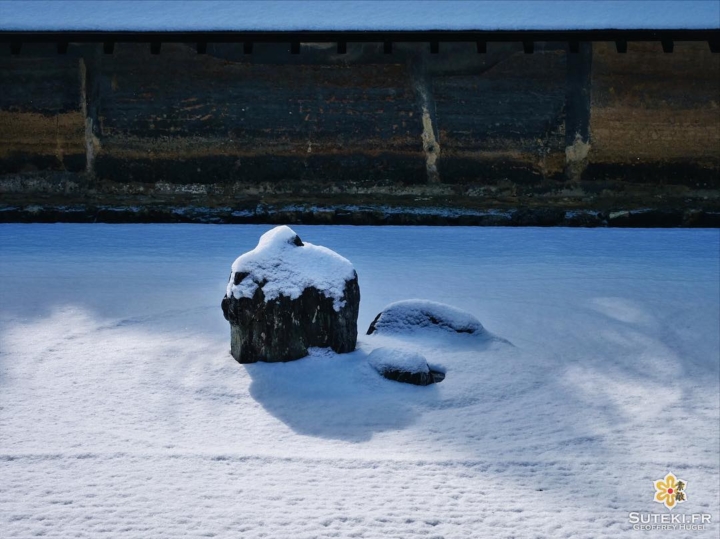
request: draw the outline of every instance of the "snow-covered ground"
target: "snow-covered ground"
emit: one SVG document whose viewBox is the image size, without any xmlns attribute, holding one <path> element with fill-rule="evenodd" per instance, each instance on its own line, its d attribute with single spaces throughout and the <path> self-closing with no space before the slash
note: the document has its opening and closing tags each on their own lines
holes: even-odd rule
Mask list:
<svg viewBox="0 0 720 539">
<path fill-rule="evenodd" d="M 122 31 L 304 31 L 360 30 L 365 31 L 402 30 L 416 31 L 433 30 L 524 30 L 651 29 L 704 29 L 720 27 L 720 0 L 132 0 L 0 0 L 0 30 L 43 31 L 79 30 Z"/>
<path fill-rule="evenodd" d="M 267 226 L 158 225 L 0 225 L 0 528 L 2 537 L 172 538 L 183 537 L 304 538 L 717 537 L 719 518 L 720 230 L 687 230 L 293 227 L 303 240 L 330 248 L 350 260 L 358 272 L 361 289 L 359 350 L 339 357 L 321 350 L 293 363 L 239 365 L 229 354 L 229 328 L 219 309 L 233 259 L 254 247 Z M 475 315 L 489 332 L 509 342 L 435 333 L 422 337 L 363 335 L 373 318 L 387 304 L 412 297 L 448 303 Z M 686 480 L 688 500 L 671 513 L 711 513 L 712 523 L 701 531 L 634 531 L 628 512 L 669 513 L 654 500 L 653 482 L 670 472 Z M 443 383 L 420 388 L 383 379 L 367 362 L 367 354 L 381 346 L 418 352 L 448 373 Z"/>
</svg>

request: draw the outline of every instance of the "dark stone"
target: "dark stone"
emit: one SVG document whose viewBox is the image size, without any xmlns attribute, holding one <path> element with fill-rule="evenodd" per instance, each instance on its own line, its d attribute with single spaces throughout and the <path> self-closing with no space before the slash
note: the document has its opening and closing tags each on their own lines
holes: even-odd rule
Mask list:
<svg viewBox="0 0 720 539">
<path fill-rule="evenodd" d="M 707 212 L 696 210 L 686 212 L 683 226 L 687 227 L 702 228 L 720 228 L 720 212 Z"/>
<path fill-rule="evenodd" d="M 239 363 L 251 363 L 259 361 L 275 362 L 296 360 L 306 356 L 310 347 L 328 347 L 337 353 L 346 353 L 354 350 L 357 342 L 357 320 L 359 311 L 360 293 L 357 274 L 345 284 L 343 295 L 344 306 L 337 312 L 334 307 L 334 299 L 313 287 L 306 288 L 296 300 L 283 295 L 267 301 L 262 288 L 267 282 L 260 282 L 252 298 L 224 297 L 221 304 L 224 316 L 231 323 L 231 354 Z M 235 285 L 250 277 L 248 273 L 237 272 L 231 277 Z M 304 245 L 297 235 L 290 242 L 299 249 Z"/>
<path fill-rule="evenodd" d="M 683 210 L 645 210 L 643 211 L 626 211 L 610 213 L 608 219 L 608 227 L 640 228 L 677 227 L 682 225 L 685 216 Z"/>
<path fill-rule="evenodd" d="M 366 333 L 368 335 L 369 335 L 373 334 L 376 330 L 376 325 L 383 313 L 381 312 L 382 313 L 378 313 L 371 323 Z"/>
<path fill-rule="evenodd" d="M 159 204 L 138 206 L 125 203 L 114 205 L 100 205 L 84 203 L 57 204 L 55 201 L 39 204 L 40 200 L 6 194 L 7 201 L 0 205 L 0 222 L 73 223 L 188 223 L 273 224 L 296 222 L 307 224 L 421 225 L 426 226 L 454 225 L 467 226 L 514 226 L 631 227 L 661 228 L 676 227 L 709 228 L 720 228 L 720 212 L 712 209 L 718 205 L 714 202 L 707 203 L 710 209 L 684 210 L 679 202 L 676 209 L 661 209 L 651 213 L 634 211 L 621 212 L 592 210 L 566 211 L 564 219 L 560 219 L 560 214 L 510 213 L 492 213 L 463 216 L 454 219 L 428 213 L 385 213 L 381 211 L 344 213 L 340 210 L 310 213 L 308 218 L 293 219 L 293 213 L 283 208 L 271 213 L 264 213 L 254 207 L 242 213 L 235 213 L 225 208 L 184 206 L 180 212 L 177 205 Z M 25 206 L 33 206 L 33 211 L 26 210 Z"/>
<path fill-rule="evenodd" d="M 561 209 L 545 208 L 522 208 L 513 212 L 511 219 L 513 225 L 518 226 L 534 226 L 538 227 L 557 226 L 564 224 L 565 218 L 565 211 Z"/>
<path fill-rule="evenodd" d="M 387 379 L 403 383 L 407 383 L 415 385 L 424 386 L 430 385 L 434 383 L 439 383 L 445 379 L 445 373 L 440 371 L 431 370 L 427 372 L 412 373 L 399 370 L 386 370 L 380 373 L 383 376 Z"/>
<path fill-rule="evenodd" d="M 231 353 L 239 363 L 291 361 L 306 356 L 310 347 L 329 347 L 337 353 L 346 353 L 354 350 L 357 342 L 357 322 L 360 294 L 357 276 L 347 282 L 343 299 L 346 305 L 338 311 L 334 311 L 333 300 L 314 288 L 308 288 L 295 300 L 282 296 L 266 302 L 260 286 L 252 298 L 222 298 L 223 315 L 231 324 Z"/>
<path fill-rule="evenodd" d="M 237 285 L 249 275 L 247 272 L 236 272 L 234 275 L 233 281 L 235 285 Z"/>
<path fill-rule="evenodd" d="M 446 377 L 444 372 L 431 369 L 422 355 L 402 350 L 382 348 L 377 348 L 369 355 L 368 362 L 378 373 L 389 380 L 416 385 L 425 386 L 442 381 Z"/>
<path fill-rule="evenodd" d="M 433 378 L 433 382 L 436 383 L 442 382 L 445 378 L 447 373 L 430 369 L 430 373 Z"/>
<path fill-rule="evenodd" d="M 574 227 L 595 227 L 602 226 L 603 222 L 603 218 L 602 214 L 595 212 L 582 211 L 580 212 L 567 212 L 564 225 Z"/>
<path fill-rule="evenodd" d="M 414 373 L 398 370 L 386 370 L 381 373 L 386 379 L 422 386 L 426 386 L 434 383 L 433 375 L 429 372 L 418 372 Z"/>
</svg>

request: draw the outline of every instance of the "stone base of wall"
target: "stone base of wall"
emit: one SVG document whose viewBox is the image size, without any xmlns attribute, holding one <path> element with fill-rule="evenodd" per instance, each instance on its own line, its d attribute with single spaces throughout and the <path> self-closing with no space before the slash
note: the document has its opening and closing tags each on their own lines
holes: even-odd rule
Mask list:
<svg viewBox="0 0 720 539">
<path fill-rule="evenodd" d="M 720 227 L 720 190 L 702 186 L 692 187 L 681 184 L 660 186 L 626 181 L 596 181 L 521 183 L 506 181 L 492 185 L 470 184 L 433 184 L 404 186 L 390 182 L 339 184 L 299 182 L 283 187 L 273 184 L 121 184 L 88 179 L 82 175 L 63 173 L 48 177 L 26 175 L 0 179 L 0 189 L 3 193 L 0 209 L 0 222 L 119 222 L 271 223 L 387 225 L 545 226 Z"/>
</svg>

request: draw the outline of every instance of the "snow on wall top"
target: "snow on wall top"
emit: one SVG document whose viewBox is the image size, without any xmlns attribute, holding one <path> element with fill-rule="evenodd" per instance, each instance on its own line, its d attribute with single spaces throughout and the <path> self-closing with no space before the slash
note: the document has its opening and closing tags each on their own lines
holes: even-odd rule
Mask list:
<svg viewBox="0 0 720 539">
<path fill-rule="evenodd" d="M 298 236 L 289 226 L 278 226 L 262 235 L 256 248 L 238 257 L 232 265 L 232 274 L 226 290 L 227 297 L 233 296 L 238 299 L 242 297 L 252 298 L 261 283 L 265 282 L 262 287 L 266 302 L 282 295 L 296 300 L 306 288 L 314 287 L 326 296 L 334 300 L 334 307 L 337 312 L 344 306 L 343 296 L 346 281 L 353 279 L 356 274 L 352 265 L 348 260 L 331 250 L 324 247 L 301 242 Z M 235 273 L 248 274 L 235 285 Z"/>
<path fill-rule="evenodd" d="M 687 29 L 720 29 L 720 0 L 385 0 L 164 0 L 0 0 L 0 30 L 33 31 L 343 31 L 510 30 Z"/>
</svg>

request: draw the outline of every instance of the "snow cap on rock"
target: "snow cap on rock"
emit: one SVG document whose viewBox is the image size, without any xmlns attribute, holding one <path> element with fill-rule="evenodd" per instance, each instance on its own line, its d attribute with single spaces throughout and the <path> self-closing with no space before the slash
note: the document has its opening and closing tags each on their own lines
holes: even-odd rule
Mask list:
<svg viewBox="0 0 720 539">
<path fill-rule="evenodd" d="M 393 303 L 384 308 L 376 317 L 369 328 L 367 334 L 379 333 L 384 334 L 409 333 L 421 330 L 439 330 L 452 333 L 462 333 L 474 335 L 480 335 L 486 333 L 480 321 L 470 313 L 446 304 L 420 299 L 411 299 Z"/>
<path fill-rule="evenodd" d="M 418 353 L 407 350 L 381 347 L 373 350 L 368 357 L 368 361 L 372 367 L 381 373 L 388 371 L 400 371 L 410 373 L 429 373 L 430 371 L 426 358 Z"/>
<path fill-rule="evenodd" d="M 283 295 L 296 300 L 306 288 L 312 287 L 320 291 L 325 296 L 334 300 L 334 308 L 337 312 L 344 306 L 343 295 L 346 282 L 353 279 L 356 275 L 354 268 L 348 260 L 327 248 L 302 242 L 297 234 L 289 226 L 278 226 L 262 235 L 257 246 L 252 250 L 238 257 L 232 265 L 232 275 L 227 287 L 227 296 L 252 298 L 259 287 L 262 289 L 266 302 Z"/>
</svg>

